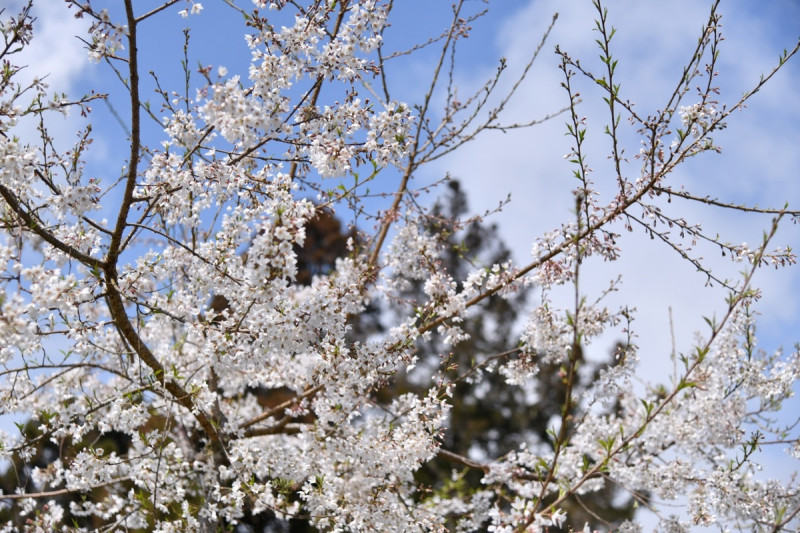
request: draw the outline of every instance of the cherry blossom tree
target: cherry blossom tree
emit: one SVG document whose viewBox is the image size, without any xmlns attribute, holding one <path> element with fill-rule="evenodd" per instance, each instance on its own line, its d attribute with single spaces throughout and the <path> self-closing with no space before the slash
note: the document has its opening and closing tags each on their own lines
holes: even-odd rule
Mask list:
<svg viewBox="0 0 800 533">
<path fill-rule="evenodd" d="M 323 531 L 542 531 L 558 529 L 640 531 L 639 523 L 597 515 L 587 524 L 572 523 L 571 512 L 579 498 L 614 487 L 660 516 L 659 531 L 684 531 L 695 525 L 769 532 L 798 528 L 798 483 L 759 478 L 757 449 L 775 445 L 800 458 L 796 421 L 783 407 L 800 375 L 800 351 L 765 353 L 757 348 L 754 316 L 759 293 L 751 282 L 757 268 L 795 263 L 790 249 L 770 243 L 779 227 L 800 217 L 794 206 L 768 208 L 727 203 L 686 189 L 674 172 L 689 159 L 721 150 L 713 138 L 799 50 L 789 48 L 744 95 L 725 103 L 715 82 L 722 39 L 718 1 L 712 2 L 693 51 L 659 109 L 643 113 L 618 84 L 610 13 L 595 0 L 599 72 L 558 46 L 568 106 L 540 119 L 507 116 L 504 110 L 548 42 L 549 28 L 525 65 L 499 64 L 498 72 L 471 96 L 456 91 L 457 48 L 484 13 L 465 1 L 456 1 L 442 33 L 404 49 L 386 37 L 394 2 L 373 0 L 231 2 L 250 52 L 247 73 L 229 74 L 225 64 L 191 69 L 187 53 L 182 84 L 169 88 L 153 77 L 158 105 L 149 102 L 139 44 L 162 18 L 203 18 L 201 3 L 170 0 L 154 8 L 125 0 L 119 12 L 68 0 L 68 13 L 88 21 L 87 56 L 118 78 L 117 94 L 64 95 L 40 77 L 27 81 L 16 57 L 36 38 L 30 4 L 2 15 L 0 99 L 0 281 L 0 389 L 2 414 L 29 416 L 23 431 L 0 433 L 0 453 L 13 465 L 30 465 L 16 490 L 0 495 L 2 509 L 11 511 L 5 531 L 241 531 L 279 527 L 292 520 Z M 566 121 L 574 170 L 572 216 L 542 235 L 531 235 L 531 257 L 522 264 L 466 254 L 457 269 L 443 267 L 453 253 L 446 235 L 471 223 L 425 207 L 429 185 L 413 181 L 426 165 L 460 149 L 489 129 L 520 136 L 552 117 Z M 594 258 L 616 261 L 620 232 L 641 231 L 669 247 L 729 293 L 725 314 L 700 325 L 694 352 L 676 355 L 675 374 L 662 386 L 636 386 L 637 351 L 632 308 L 610 309 L 601 291 L 582 282 Z M 545 367 L 557 379 L 558 415 L 532 431 L 550 438 L 509 442 L 508 448 L 469 454 L 470 446 L 448 447 L 453 392 L 501 380 L 511 390 L 525 391 Z M 539 294 L 510 350 L 476 354 L 471 363 L 449 357 L 452 349 L 469 342 L 472 319 L 491 298 L 513 298 L 528 286 Z M 668 198 L 773 218 L 757 245 L 730 244 L 690 220 Z M 328 212 L 351 222 L 355 230 L 335 264 L 299 281 L 299 261 L 311 222 Z M 129 132 L 116 169 L 102 176 L 90 173 L 93 107 L 118 105 L 120 93 L 128 104 L 118 116 Z M 418 101 L 397 100 L 388 74 L 403 57 L 431 53 L 434 67 Z M 594 370 L 591 385 L 582 377 L 585 347 L 605 331 L 623 337 L 612 362 Z M 744 267 L 739 280 L 722 279 L 693 249 L 694 241 L 707 241 Z M 396 305 L 385 330 L 358 333 L 359 318 L 382 304 L 403 302 L 414 285 L 423 289 L 413 305 Z M 608 111 L 605 139 L 588 137 L 580 101 L 602 98 Z M 440 362 L 413 391 L 393 385 L 433 350 Z M 66 113 L 86 115 L 87 125 L 71 140 L 53 138 L 53 123 Z M 592 173 L 587 142 L 605 143 L 612 171 Z M 684 497 L 684 515 L 654 504 Z M 31 463 L 40 442 L 48 442 L 51 458 Z M 551 296 L 565 287 L 572 296 L 565 307 Z M 479 486 L 460 484 L 464 471 L 477 475 Z M 499 83 L 509 70 L 518 72 L 512 84 Z M 601 194 L 599 184 L 614 186 L 613 195 Z"/>
</svg>

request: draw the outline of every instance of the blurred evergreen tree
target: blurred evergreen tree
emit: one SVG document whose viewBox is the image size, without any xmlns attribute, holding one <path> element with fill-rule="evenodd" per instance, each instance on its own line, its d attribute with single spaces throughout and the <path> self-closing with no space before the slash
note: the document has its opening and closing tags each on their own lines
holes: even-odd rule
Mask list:
<svg viewBox="0 0 800 533">
<path fill-rule="evenodd" d="M 447 377 L 457 382 L 453 390 L 450 418 L 443 444 L 445 450 L 480 463 L 485 463 L 517 449 L 524 443 L 533 449 L 551 449 L 552 437 L 548 434 L 561 414 L 567 389 L 563 370 L 560 366 L 538 362 L 539 373 L 529 386 L 510 386 L 499 372 L 480 372 L 479 368 L 492 358 L 498 364 L 516 356 L 519 335 L 515 334 L 525 313 L 530 290 L 520 290 L 508 296 L 492 295 L 474 308 L 460 325 L 471 338 L 454 346 L 444 345 L 441 336 L 434 333 L 431 340 L 418 345 L 418 366 L 408 375 L 401 375 L 380 397 L 390 398 L 407 391 L 422 393 L 429 386 L 431 374 L 441 367 L 448 368 Z M 447 190 L 432 207 L 427 220 L 428 231 L 442 241 L 443 253 L 437 266 L 446 271 L 461 285 L 473 269 L 507 261 L 511 255 L 495 224 L 484 224 L 479 217 L 462 223 L 468 212 L 467 198 L 458 181 L 447 181 Z M 561 531 L 581 530 L 586 522 L 596 523 L 599 517 L 613 526 L 633 516 L 635 501 L 608 481 L 603 490 L 570 499 L 563 506 L 570 518 Z M 418 480 L 432 490 L 454 490 L 475 492 L 481 489 L 482 470 L 458 464 L 452 457 L 441 454 L 419 471 Z M 596 378 L 600 370 L 614 358 L 612 353 L 607 361 L 589 362 L 581 354 L 579 364 L 584 368 L 573 385 L 573 397 L 579 398 Z M 405 305 L 412 308 L 425 300 L 422 281 L 413 282 L 404 296 Z"/>
</svg>

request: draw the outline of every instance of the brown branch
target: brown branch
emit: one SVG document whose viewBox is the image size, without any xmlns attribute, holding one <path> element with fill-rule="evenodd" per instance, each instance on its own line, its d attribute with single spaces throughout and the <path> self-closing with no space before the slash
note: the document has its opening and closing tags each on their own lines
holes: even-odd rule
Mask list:
<svg viewBox="0 0 800 533">
<path fill-rule="evenodd" d="M 137 21 L 133 12 L 132 0 L 125 0 L 125 6 L 128 25 L 129 71 L 129 84 L 131 111 L 131 141 L 127 178 L 121 206 L 110 242 L 106 262 L 108 266 L 115 266 L 120 252 L 123 233 L 127 226 L 127 219 L 133 200 L 133 195 L 136 185 L 141 147 L 141 129 L 139 83 L 137 36 Z"/>
<path fill-rule="evenodd" d="M 676 196 L 683 199 L 700 202 L 709 205 L 745 212 L 751 212 L 765 214 L 786 214 L 796 217 L 800 216 L 800 210 L 794 210 L 770 208 L 760 208 L 753 206 L 748 206 L 743 204 L 739 205 L 722 201 L 708 196 L 702 197 L 691 194 L 685 191 L 677 191 L 667 187 L 653 187 L 653 191 L 659 194 L 665 194 L 669 196 Z"/>
<path fill-rule="evenodd" d="M 413 156 L 411 156 L 398 188 L 394 195 L 394 199 L 391 206 L 383 217 L 383 220 L 373 249 L 368 260 L 367 272 L 371 272 L 376 268 L 378 263 L 378 257 L 392 223 L 396 220 L 399 206 L 406 191 L 408 183 L 415 167 L 413 161 Z"/>
<path fill-rule="evenodd" d="M 800 506 L 798 506 L 781 522 L 775 524 L 772 530 L 771 529 L 772 533 L 777 533 L 784 530 L 785 526 L 789 524 L 800 512 Z"/>
<path fill-rule="evenodd" d="M 289 423 L 290 417 L 286 417 L 276 425 L 271 427 L 250 429 L 245 432 L 244 436 L 247 438 L 280 434 L 283 435 L 295 435 L 301 432 L 304 427 L 310 426 L 310 424 L 296 423 Z"/>
<path fill-rule="evenodd" d="M 100 260 L 80 251 L 76 248 L 65 243 L 57 238 L 50 232 L 44 228 L 40 220 L 24 209 L 15 194 L 11 192 L 8 188 L 0 183 L 0 195 L 16 215 L 21 219 L 26 228 L 37 235 L 55 248 L 65 253 L 74 259 L 84 264 L 93 269 L 101 269 L 104 263 Z"/>
<path fill-rule="evenodd" d="M 96 485 L 95 485 L 88 489 L 71 489 L 67 488 L 50 491 L 46 491 L 33 493 L 5 494 L 0 494 L 0 500 L 12 500 L 35 499 L 39 499 L 50 498 L 67 494 L 80 493 L 87 493 L 93 490 L 123 482 L 130 481 L 130 478 L 118 478 L 120 479 L 113 480 Z"/>
<path fill-rule="evenodd" d="M 142 21 L 175 4 L 181 0 L 168 0 L 168 1 L 145 14 L 138 17 L 135 20 L 136 23 L 142 22 Z"/>
<path fill-rule="evenodd" d="M 224 437 L 218 430 L 214 422 L 195 404 L 190 393 L 174 380 L 168 379 L 164 367 L 135 330 L 127 314 L 118 283 L 119 276 L 117 266 L 124 229 L 128 227 L 127 216 L 133 201 L 133 192 L 135 188 L 140 147 L 140 125 L 136 31 L 137 22 L 133 13 L 132 0 L 126 0 L 125 5 L 129 28 L 128 33 L 130 56 L 129 58 L 132 130 L 130 159 L 126 187 L 115 228 L 111 238 L 108 254 L 103 267 L 107 289 L 105 298 L 110 315 L 119 334 L 138 356 L 153 372 L 154 379 L 182 406 L 192 414 L 207 436 L 221 461 L 226 462 Z"/>
<path fill-rule="evenodd" d="M 444 449 L 439 449 L 436 456 L 447 461 L 453 462 L 467 466 L 471 468 L 478 469 L 485 473 L 489 473 L 490 469 L 488 465 L 478 462 L 461 455 L 449 451 Z"/>
<path fill-rule="evenodd" d="M 389 230 L 396 219 L 400 203 L 407 189 L 408 182 L 417 166 L 416 158 L 420 149 L 420 139 L 425 122 L 431 99 L 439 80 L 439 75 L 454 37 L 464 0 L 460 0 L 457 5 L 453 5 L 453 19 L 447 37 L 443 46 L 428 89 L 421 107 L 418 122 L 417 134 L 409 154 L 408 161 L 400 185 L 394 195 L 394 199 L 391 206 L 385 213 L 378 234 L 368 261 L 368 271 L 374 271 L 377 266 L 379 256 Z"/>
<path fill-rule="evenodd" d="M 224 438 L 215 425 L 202 410 L 197 407 L 190 394 L 179 384 L 171 379 L 167 379 L 166 371 L 158 359 L 141 339 L 129 320 L 119 289 L 115 284 L 117 274 L 115 266 L 106 269 L 106 280 L 107 286 L 106 302 L 117 331 L 145 364 L 153 370 L 153 377 L 177 402 L 191 412 L 214 446 L 218 447 L 220 452 L 224 450 Z"/>
<path fill-rule="evenodd" d="M 322 390 L 322 386 L 318 385 L 306 391 L 302 394 L 293 398 L 291 398 L 281 403 L 267 411 L 251 419 L 240 424 L 238 429 L 245 429 L 271 417 L 282 411 L 293 404 L 305 398 L 312 396 L 321 390 Z"/>
<path fill-rule="evenodd" d="M 461 135 L 474 121 L 488 102 L 490 96 L 494 91 L 504 68 L 505 63 L 503 63 L 494 78 L 482 89 L 485 93 L 482 99 L 476 104 L 472 113 L 444 138 L 444 142 L 436 142 L 435 138 L 446 125 L 446 121 L 442 122 L 420 151 L 424 151 L 426 147 L 431 146 L 427 153 L 423 157 L 421 163 L 427 163 L 440 158 L 456 150 L 465 144 L 473 140 L 482 132 L 489 129 L 506 129 L 502 127 L 493 125 L 528 75 L 550 35 L 557 21 L 558 13 L 555 13 L 552 18 L 539 43 L 519 76 L 497 106 L 489 110 L 487 119 L 468 134 Z M 533 120 L 525 124 L 517 124 L 506 127 L 509 128 L 530 127 L 555 117 L 566 111 L 570 108 L 566 107 L 541 119 Z M 436 153 L 437 148 L 446 145 L 446 149 Z M 456 139 L 453 144 L 447 144 L 452 139 Z M 477 94 L 469 98 L 473 101 Z"/>
</svg>

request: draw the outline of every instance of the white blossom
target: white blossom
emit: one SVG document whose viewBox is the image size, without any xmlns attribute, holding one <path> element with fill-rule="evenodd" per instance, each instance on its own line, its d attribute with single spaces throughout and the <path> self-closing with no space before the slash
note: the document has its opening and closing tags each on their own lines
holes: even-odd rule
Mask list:
<svg viewBox="0 0 800 533">
<path fill-rule="evenodd" d="M 711 137 L 756 90 L 729 108 L 717 102 L 714 84 L 706 83 L 695 104 L 685 105 L 689 85 L 716 74 L 694 64 L 702 58 L 716 59 L 718 16 L 710 17 L 697 52 L 663 111 L 642 115 L 609 79 L 599 78 L 559 48 L 568 96 L 569 159 L 577 166 L 565 217 L 532 241 L 529 258 L 518 264 L 502 246 L 470 255 L 476 222 L 460 204 L 449 214 L 425 194 L 438 187 L 422 169 L 495 128 L 516 136 L 503 109 L 529 71 L 524 65 L 516 83 L 499 82 L 507 62 L 474 96 L 458 97 L 457 45 L 482 17 L 457 3 L 448 30 L 410 48 L 393 42 L 392 3 L 375 0 L 296 2 L 257 0 L 240 12 L 249 57 L 218 66 L 185 64 L 178 86 L 155 74 L 145 82 L 148 58 L 137 54 L 161 9 L 128 2 L 128 12 L 68 0 L 72 15 L 86 19 L 88 59 L 111 68 L 118 94 L 51 95 L 42 72 L 25 85 L 15 55 L 36 37 L 30 13 L 1 13 L 0 115 L 0 415 L 21 421 L 16 431 L 0 430 L 0 461 L 18 476 L 14 494 L 0 494 L 0 511 L 14 513 L 0 531 L 143 530 L 166 532 L 234 530 L 262 517 L 270 528 L 298 516 L 320 531 L 549 531 L 556 528 L 643 532 L 637 518 L 606 523 L 600 513 L 581 514 L 583 498 L 628 495 L 655 508 L 659 531 L 689 531 L 696 526 L 769 532 L 798 525 L 800 490 L 797 479 L 770 479 L 761 472 L 765 448 L 778 446 L 794 471 L 800 454 L 797 419 L 790 405 L 800 379 L 800 349 L 758 348 L 756 268 L 788 266 L 796 261 L 789 246 L 767 247 L 789 210 L 724 206 L 741 212 L 766 211 L 777 217 L 761 244 L 722 243 L 661 197 L 719 204 L 684 191 L 678 166 L 703 151 L 717 148 Z M 731 293 L 722 310 L 688 352 L 674 354 L 673 374 L 647 384 L 639 371 L 662 355 L 637 347 L 633 307 L 610 308 L 619 280 L 599 289 L 591 276 L 598 263 L 619 259 L 618 226 L 633 231 L 634 223 Z M 620 119 L 608 131 L 615 171 L 606 185 L 584 159 L 585 126 L 570 79 L 588 76 L 616 117 L 626 116 L 639 130 L 639 173 L 622 154 L 635 131 L 617 134 Z M 128 104 L 121 118 L 127 137 L 102 154 L 88 125 L 64 148 L 52 120 L 96 120 L 91 109 L 101 98 L 118 114 L 118 96 Z M 392 65 L 442 46 L 443 53 L 416 102 L 395 99 Z M 746 269 L 741 282 L 722 281 L 692 247 L 709 242 Z M 451 448 L 462 435 L 452 433 L 464 408 L 492 406 L 490 427 L 477 430 L 460 455 Z M 596 28 L 608 77 L 614 69 L 603 14 Z M 596 358 L 597 339 L 624 338 L 607 362 Z M 204 4 L 189 0 L 176 12 L 191 25 Z M 512 306 L 521 292 L 530 299 L 497 316 L 491 306 Z M 323 232 L 326 216 L 348 228 Z M 504 349 L 487 348 L 488 337 L 502 339 Z M 467 364 L 454 356 L 457 349 L 470 352 Z M 515 315 L 506 325 L 493 317 Z"/>
</svg>

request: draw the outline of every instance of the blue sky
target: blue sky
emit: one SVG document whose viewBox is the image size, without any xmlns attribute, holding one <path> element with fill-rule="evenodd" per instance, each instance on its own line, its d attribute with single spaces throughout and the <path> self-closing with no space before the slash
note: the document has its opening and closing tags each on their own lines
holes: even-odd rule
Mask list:
<svg viewBox="0 0 800 533">
<path fill-rule="evenodd" d="M 562 119 L 556 119 L 521 136 L 491 132 L 460 153 L 444 160 L 431 174 L 448 171 L 466 183 L 475 212 L 493 207 L 511 191 L 513 201 L 497 218 L 520 260 L 525 261 L 532 237 L 570 218 L 570 165 L 560 157 L 570 149 Z M 800 98 L 795 88 L 800 80 L 800 61 L 792 61 L 744 110 L 731 118 L 729 128 L 716 137 L 723 146 L 723 154 L 707 154 L 681 168 L 672 182 L 693 191 L 732 201 L 774 206 L 800 203 L 800 153 L 795 146 L 795 126 L 800 118 Z M 669 351 L 668 309 L 672 307 L 679 348 L 685 350 L 703 316 L 722 308 L 724 292 L 704 289 L 705 279 L 671 251 L 639 233 L 624 236 L 622 262 L 600 266 L 595 272 L 597 287 L 620 271 L 624 277 L 622 300 L 634 300 L 639 310 L 640 345 L 659 357 Z M 611 23 L 619 29 L 614 41 L 623 93 L 636 103 L 640 114 L 655 110 L 670 96 L 684 59 L 689 57 L 708 12 L 708 2 L 647 3 L 620 0 L 609 5 Z M 550 52 L 555 43 L 590 65 L 599 63 L 592 28 L 595 13 L 589 2 L 557 2 L 533 1 L 500 20 L 484 41 L 485 48 L 508 58 L 510 69 L 521 67 L 556 9 L 561 12 L 547 49 L 507 111 L 511 117 L 534 118 L 562 106 L 565 101 L 555 55 Z M 723 34 L 720 69 L 721 102 L 733 102 L 776 62 L 781 51 L 794 45 L 800 35 L 800 5 L 776 1 L 763 10 L 748 2 L 722 2 Z M 779 272 L 762 272 L 756 279 L 765 291 L 759 309 L 764 315 L 761 327 L 762 340 L 769 346 L 793 344 L 800 321 L 800 304 L 785 295 L 800 293 L 797 268 Z M 771 218 L 747 216 L 678 203 L 672 205 L 689 220 L 702 222 L 707 231 L 730 241 L 758 243 Z M 588 117 L 590 160 L 599 189 L 603 189 L 608 144 L 601 131 L 609 118 L 597 90 L 583 83 L 581 112 Z M 476 68 L 463 74 L 464 85 L 477 85 L 496 68 L 482 57 Z M 715 250 L 697 251 L 731 278 L 743 268 L 723 260 Z M 786 223 L 773 243 L 800 247 L 800 234 L 797 227 Z M 637 153 L 639 146 L 635 132 L 627 128 L 627 154 Z M 629 176 L 636 176 L 637 166 L 634 161 L 627 170 Z"/>
<path fill-rule="evenodd" d="M 520 263 L 526 263 L 533 238 L 571 219 L 571 166 L 562 158 L 570 146 L 561 117 L 521 134 L 487 133 L 457 153 L 437 161 L 418 176 L 418 185 L 450 174 L 464 183 L 474 212 L 492 209 L 511 192 L 513 202 L 493 218 Z M 800 57 L 795 57 L 745 109 L 731 118 L 729 128 L 716 137 L 723 148 L 722 155 L 706 154 L 682 167 L 673 177 L 672 184 L 725 200 L 777 207 L 787 202 L 800 209 L 800 151 L 796 137 L 800 117 Z M 509 123 L 538 117 L 562 107 L 566 102 L 553 48 L 556 43 L 592 68 L 598 65 L 591 1 L 497 0 L 486 17 L 475 23 L 472 38 L 464 44 L 455 80 L 465 95 L 494 74 L 499 56 L 508 58 L 507 84 L 521 70 L 556 10 L 559 20 L 535 67 L 506 110 Z M 704 324 L 701 318 L 724 309 L 724 290 L 704 287 L 706 279 L 664 246 L 637 232 L 622 237 L 622 260 L 609 264 L 589 262 L 584 287 L 591 297 L 620 273 L 624 284 L 608 305 L 632 304 L 638 308 L 636 323 L 644 378 L 663 378 L 671 348 L 670 309 L 678 351 L 687 351 Z M 634 101 L 640 111 L 654 111 L 667 100 L 708 16 L 709 2 L 690 0 L 655 2 L 617 0 L 608 2 L 611 23 L 619 30 L 613 42 L 624 97 Z M 719 66 L 720 101 L 732 103 L 774 65 L 782 49 L 791 48 L 800 36 L 800 3 L 790 0 L 763 2 L 724 0 L 721 6 L 724 33 Z M 226 66 L 231 73 L 245 72 L 249 55 L 241 35 L 238 15 L 218 1 L 206 0 L 202 15 L 183 20 L 176 12 L 186 6 L 179 4 L 139 31 L 144 73 L 153 68 L 167 88 L 181 79 L 182 29 L 192 23 L 192 52 L 205 65 Z M 60 0 L 37 2 L 38 34 L 25 58 L 31 74 L 49 73 L 51 87 L 75 95 L 94 87 L 118 85 L 104 65 L 88 65 L 82 43 L 73 37 L 84 25 L 65 11 Z M 765 349 L 790 348 L 800 336 L 800 267 L 759 272 L 754 281 L 764 290 L 757 309 L 762 314 L 758 335 Z M 749 216 L 677 202 L 670 205 L 690 221 L 702 222 L 707 231 L 731 241 L 758 244 L 770 217 Z M 444 28 L 450 3 L 446 0 L 396 0 L 399 17 L 385 37 L 407 43 L 423 40 Z M 95 104 L 96 138 L 89 169 L 111 181 L 118 175 L 125 156 L 125 133 L 99 101 Z M 608 144 L 602 132 L 608 118 L 598 90 L 583 82 L 581 112 L 588 117 L 589 159 L 601 191 L 608 180 L 607 163 Z M 418 99 L 432 67 L 430 54 L 414 59 L 399 59 L 391 82 L 397 99 Z M 724 260 L 715 249 L 698 250 L 723 276 L 734 277 L 744 267 Z M 772 243 L 800 250 L 800 227 L 786 222 Z M 80 117 L 52 122 L 55 134 L 72 140 Z M 608 335 L 590 348 L 596 355 L 605 354 L 618 335 Z M 634 131 L 625 131 L 627 152 L 632 155 L 639 147 Z M 121 115 L 125 116 L 124 100 L 114 100 Z M 636 176 L 637 164 L 632 161 L 627 175 Z M 473 1 L 469 9 L 482 9 L 485 4 Z"/>
</svg>

